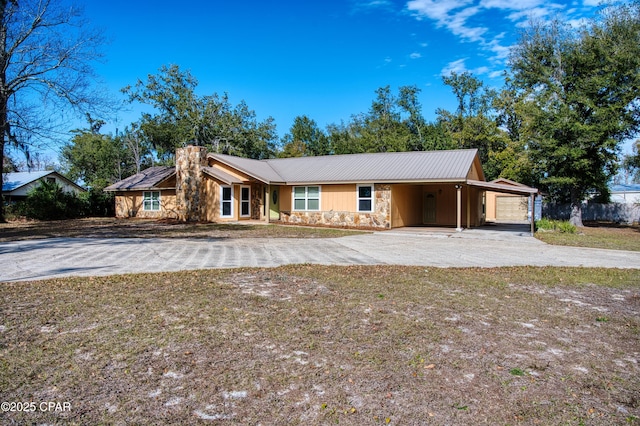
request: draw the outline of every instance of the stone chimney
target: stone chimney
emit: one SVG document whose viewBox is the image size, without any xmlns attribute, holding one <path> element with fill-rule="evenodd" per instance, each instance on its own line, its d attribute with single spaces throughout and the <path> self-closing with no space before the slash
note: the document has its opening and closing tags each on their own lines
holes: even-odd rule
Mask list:
<svg viewBox="0 0 640 426">
<path fill-rule="evenodd" d="M 204 217 L 203 212 L 203 204 L 199 198 L 203 196 L 203 184 L 202 167 L 207 165 L 207 151 L 205 147 L 189 145 L 183 148 L 176 149 L 176 205 L 178 212 L 178 218 L 182 221 L 199 221 Z"/>
</svg>

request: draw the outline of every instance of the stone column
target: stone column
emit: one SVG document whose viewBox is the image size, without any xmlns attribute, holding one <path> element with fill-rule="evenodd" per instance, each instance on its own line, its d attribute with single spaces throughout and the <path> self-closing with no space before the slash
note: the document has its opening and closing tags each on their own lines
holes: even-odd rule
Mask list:
<svg viewBox="0 0 640 426">
<path fill-rule="evenodd" d="M 202 166 L 206 166 L 207 162 L 206 158 L 207 152 L 206 147 L 194 146 L 190 145 L 176 150 L 176 201 L 179 221 L 200 221 L 204 217 L 202 197 L 203 197 L 203 185 Z"/>
</svg>

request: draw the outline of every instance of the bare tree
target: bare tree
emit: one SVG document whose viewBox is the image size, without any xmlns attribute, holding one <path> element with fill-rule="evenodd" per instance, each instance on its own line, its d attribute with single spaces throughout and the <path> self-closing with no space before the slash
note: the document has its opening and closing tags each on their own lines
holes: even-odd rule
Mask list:
<svg viewBox="0 0 640 426">
<path fill-rule="evenodd" d="M 91 63 L 101 56 L 98 49 L 103 43 L 103 38 L 99 32 L 90 30 L 81 17 L 80 10 L 55 0 L 0 0 L 0 128 L 2 132 L 0 151 L 0 164 L 4 158 L 6 146 L 12 145 L 27 153 L 54 139 L 61 128 L 62 111 L 84 111 L 95 110 L 100 108 L 102 96 L 94 90 L 94 72 Z M 4 221 L 4 208 L 0 206 L 0 221 Z"/>
</svg>

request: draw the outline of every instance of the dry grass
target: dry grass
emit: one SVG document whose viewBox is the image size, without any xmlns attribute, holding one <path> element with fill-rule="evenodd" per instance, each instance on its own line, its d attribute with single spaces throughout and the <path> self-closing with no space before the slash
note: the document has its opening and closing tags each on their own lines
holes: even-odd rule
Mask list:
<svg viewBox="0 0 640 426">
<path fill-rule="evenodd" d="M 549 232 L 539 231 L 535 234 L 537 238 L 549 244 L 569 246 L 599 248 L 621 250 L 640 251 L 640 226 L 615 225 L 615 224 L 597 222 L 595 223 L 587 223 L 585 227 L 579 228 L 575 234 L 556 232 Z"/>
<path fill-rule="evenodd" d="M 328 267 L 301 265 L 276 268 L 132 275 L 1 284 L 0 303 L 0 401 L 71 402 L 70 412 L 0 413 L 0 424 L 200 424 L 204 422 L 232 424 L 342 424 L 353 425 L 416 424 L 457 425 L 480 424 L 637 424 L 640 411 L 640 270 L 560 268 L 439 269 L 396 267 Z"/>
<path fill-rule="evenodd" d="M 283 226 L 256 224 L 226 224 L 204 223 L 187 223 L 170 220 L 135 219 L 95 218 L 58 221 L 17 221 L 6 223 L 0 223 L 0 242 L 43 238 L 64 237 L 103 238 L 256 238 L 328 238 L 344 236 L 363 231 L 295 226 Z"/>
</svg>

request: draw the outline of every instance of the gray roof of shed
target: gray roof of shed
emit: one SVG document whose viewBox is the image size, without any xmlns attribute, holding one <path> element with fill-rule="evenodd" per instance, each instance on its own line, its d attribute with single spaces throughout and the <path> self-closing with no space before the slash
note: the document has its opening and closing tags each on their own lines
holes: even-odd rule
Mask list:
<svg viewBox="0 0 640 426">
<path fill-rule="evenodd" d="M 129 177 L 121 181 L 115 183 L 105 188 L 104 191 L 119 191 L 136 190 L 157 189 L 157 185 L 168 179 L 176 173 L 175 167 L 159 166 L 155 166 L 144 170 L 139 173 Z"/>
<path fill-rule="evenodd" d="M 260 160 L 255 160 L 211 153 L 209 157 L 245 172 L 249 175 L 266 183 L 281 183 L 292 184 L 315 183 L 381 182 L 465 181 L 477 155 L 477 149 L 467 149 L 465 150 L 453 150 L 373 153 Z"/>
</svg>

